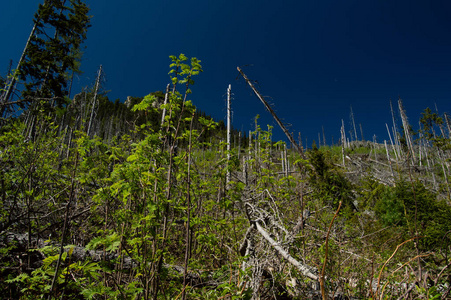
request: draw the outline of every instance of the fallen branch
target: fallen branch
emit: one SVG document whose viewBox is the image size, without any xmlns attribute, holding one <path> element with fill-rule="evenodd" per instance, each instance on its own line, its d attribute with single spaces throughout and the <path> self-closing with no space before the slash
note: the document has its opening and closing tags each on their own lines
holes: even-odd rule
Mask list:
<svg viewBox="0 0 451 300">
<path fill-rule="evenodd" d="M 288 252 L 281 247 L 276 241 L 272 239 L 268 233 L 259 223 L 260 222 L 255 222 L 254 225 L 257 230 L 270 244 L 278 253 L 294 266 L 305 276 L 309 278 L 314 280 L 318 280 L 318 276 L 312 273 L 313 268 L 308 266 L 304 265 L 291 256 Z"/>
</svg>

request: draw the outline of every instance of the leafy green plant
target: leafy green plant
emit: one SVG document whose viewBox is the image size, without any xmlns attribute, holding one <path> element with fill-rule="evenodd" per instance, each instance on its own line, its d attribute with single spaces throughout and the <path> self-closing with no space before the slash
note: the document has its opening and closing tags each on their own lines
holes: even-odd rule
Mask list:
<svg viewBox="0 0 451 300">
<path fill-rule="evenodd" d="M 308 156 L 311 167 L 309 171 L 310 177 L 310 183 L 314 190 L 313 198 L 317 199 L 321 199 L 322 203 L 337 208 L 340 201 L 343 201 L 344 209 L 353 209 L 354 207 L 352 191 L 352 184 L 342 175 L 340 171 L 331 164 L 328 160 L 328 153 L 321 151 L 315 146 L 312 150 L 308 152 Z"/>
<path fill-rule="evenodd" d="M 447 247 L 449 240 L 443 239 L 448 231 L 451 230 L 451 224 L 449 217 L 451 214 L 451 208 L 443 201 L 437 199 L 436 195 L 429 190 L 421 183 L 417 181 L 412 184 L 404 181 L 399 181 L 394 188 L 387 188 L 382 197 L 376 204 L 376 213 L 384 224 L 403 228 L 408 232 L 415 232 L 415 222 L 419 235 L 423 237 L 420 240 L 420 245 L 425 249 L 432 249 L 438 247 Z"/>
</svg>

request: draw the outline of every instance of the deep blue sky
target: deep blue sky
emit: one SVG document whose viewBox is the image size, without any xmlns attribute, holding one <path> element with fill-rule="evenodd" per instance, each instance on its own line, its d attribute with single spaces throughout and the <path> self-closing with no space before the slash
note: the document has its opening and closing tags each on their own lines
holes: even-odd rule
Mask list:
<svg viewBox="0 0 451 300">
<path fill-rule="evenodd" d="M 168 72 L 169 56 L 183 53 L 201 59 L 204 71 L 196 80 L 191 98 L 198 108 L 212 115 L 216 120 L 225 119 L 225 95 L 228 84 L 232 84 L 234 113 L 233 126 L 246 131 L 253 127 L 253 118 L 260 113 L 262 129 L 268 124 L 277 126 L 260 102 L 238 75 L 236 67 L 241 65 L 249 78 L 258 82 L 261 93 L 270 98 L 279 117 L 292 125 L 290 129 L 297 139 L 299 131 L 310 146 L 324 127 L 328 143 L 339 138 L 342 118 L 349 132 L 350 105 L 354 110 L 356 125 L 362 124 L 364 137 L 370 140 L 375 133 L 379 142 L 388 138 L 384 124 L 390 122 L 389 98 L 396 103 L 398 96 L 402 98 L 410 121 L 416 127 L 421 111 L 436 104 L 440 113 L 451 111 L 451 1 L 443 0 L 358 1 L 350 0 L 285 1 L 207 0 L 185 1 L 87 0 L 93 16 L 82 64 L 83 73 L 77 80 L 78 91 L 83 86 L 92 85 L 99 65 L 103 65 L 107 80 L 104 85 L 110 99 L 124 101 L 127 96 L 143 96 L 151 92 L 164 89 L 169 80 Z M 40 0 L 15 0 L 2 3 L 0 13 L 0 73 L 5 76 L 10 58 L 17 63 L 32 26 L 32 17 Z M 275 139 L 283 138 L 282 130 L 274 128 Z"/>
</svg>

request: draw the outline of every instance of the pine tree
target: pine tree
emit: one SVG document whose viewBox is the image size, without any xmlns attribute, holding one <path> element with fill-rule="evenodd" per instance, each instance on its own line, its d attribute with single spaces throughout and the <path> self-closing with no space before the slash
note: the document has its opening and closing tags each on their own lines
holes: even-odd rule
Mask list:
<svg viewBox="0 0 451 300">
<path fill-rule="evenodd" d="M 0 116 L 4 115 L 6 108 L 12 110 L 14 104 L 18 104 L 22 109 L 29 107 L 31 103 L 44 103 L 48 106 L 64 104 L 64 97 L 68 94 L 67 81 L 67 74 L 78 69 L 81 46 L 86 37 L 87 30 L 90 26 L 89 8 L 80 0 L 45 0 L 44 4 L 40 4 L 34 18 L 34 26 L 21 57 L 12 80 L 2 95 Z M 12 94 L 12 89 L 15 85 L 17 80 L 21 80 L 25 86 L 18 101 L 10 101 Z"/>
</svg>

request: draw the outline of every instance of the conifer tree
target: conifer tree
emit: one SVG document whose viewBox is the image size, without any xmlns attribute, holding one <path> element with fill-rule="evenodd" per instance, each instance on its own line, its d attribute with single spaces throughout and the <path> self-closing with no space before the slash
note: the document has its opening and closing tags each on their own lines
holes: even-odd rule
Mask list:
<svg viewBox="0 0 451 300">
<path fill-rule="evenodd" d="M 67 94 L 67 72 L 77 71 L 80 48 L 86 37 L 87 30 L 90 26 L 89 8 L 80 0 L 45 0 L 43 4 L 40 4 L 34 18 L 34 25 L 11 82 L 3 93 L 1 101 L 0 115 L 3 116 L 7 108 L 11 110 L 14 103 L 25 109 L 32 103 L 36 103 L 39 98 L 43 103 L 60 105 L 64 103 L 64 98 Z M 25 86 L 18 101 L 10 101 L 12 94 L 12 90 L 17 80 L 21 80 Z"/>
</svg>

